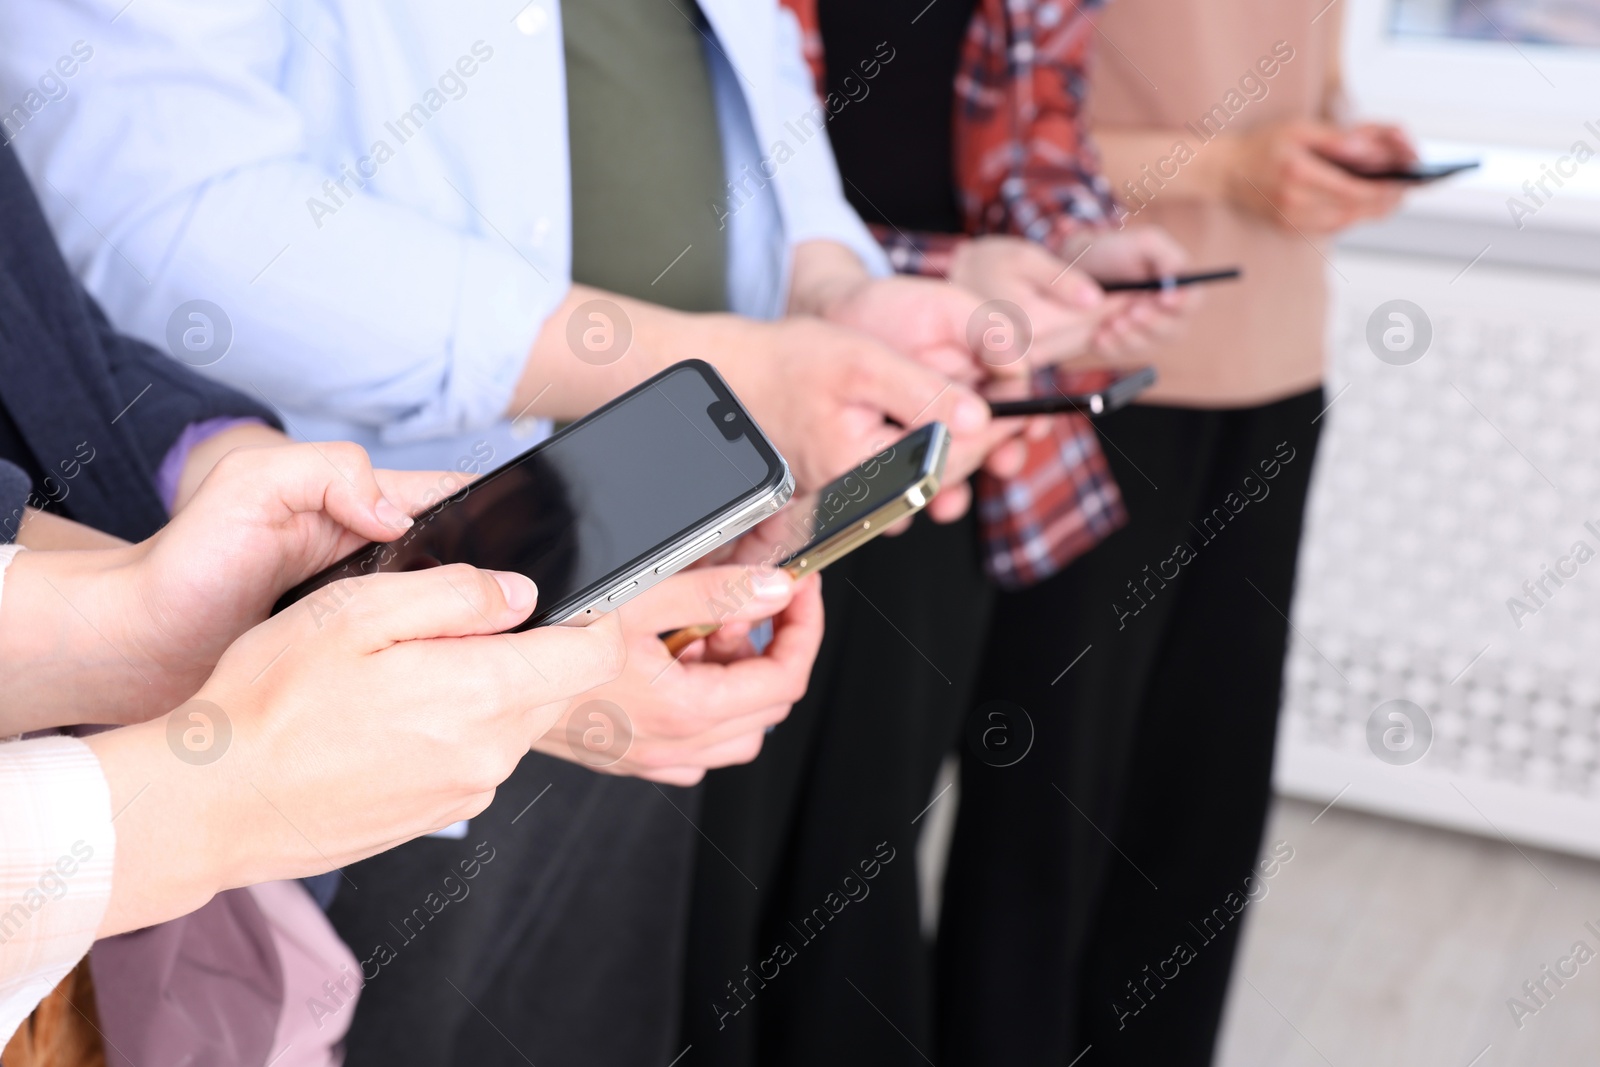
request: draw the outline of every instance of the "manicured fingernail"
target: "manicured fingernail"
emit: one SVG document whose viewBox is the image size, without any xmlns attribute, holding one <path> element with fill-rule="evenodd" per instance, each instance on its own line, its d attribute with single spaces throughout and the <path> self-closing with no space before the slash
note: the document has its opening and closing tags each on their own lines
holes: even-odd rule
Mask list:
<svg viewBox="0 0 1600 1067">
<path fill-rule="evenodd" d="M 790 594 L 793 582 L 787 575 L 780 571 L 752 572 L 752 589 L 755 597 L 771 599 L 782 599 Z"/>
<path fill-rule="evenodd" d="M 519 573 L 503 571 L 492 571 L 491 573 L 501 588 L 509 608 L 525 614 L 531 610 L 536 602 L 537 592 L 535 584 L 527 577 Z"/>
<path fill-rule="evenodd" d="M 406 529 L 413 525 L 413 519 L 398 508 L 386 498 L 381 496 L 375 507 L 375 513 L 380 522 L 391 529 L 402 530 Z"/>
</svg>

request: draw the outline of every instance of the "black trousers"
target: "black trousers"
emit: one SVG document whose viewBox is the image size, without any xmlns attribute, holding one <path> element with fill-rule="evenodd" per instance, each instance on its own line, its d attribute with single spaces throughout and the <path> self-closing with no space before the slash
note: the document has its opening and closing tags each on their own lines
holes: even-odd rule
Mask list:
<svg viewBox="0 0 1600 1067">
<path fill-rule="evenodd" d="M 707 1065 L 923 1067 L 934 1046 L 932 957 L 919 929 L 915 844 L 940 761 L 954 743 L 973 684 L 992 592 L 978 565 L 976 523 L 970 518 L 947 527 L 920 520 L 905 536 L 874 541 L 824 574 L 827 631 L 809 691 L 752 765 L 713 772 L 706 781 L 686 974 L 682 1067 Z"/>
<path fill-rule="evenodd" d="M 1210 1062 L 1245 906 L 1234 910 L 1255 867 L 1267 805 L 1296 557 L 1322 406 L 1321 389 L 1262 407 L 1215 411 L 1138 406 L 1103 420 L 1109 460 L 1129 505 L 1131 523 L 1059 576 L 998 601 L 976 696 L 1021 704 L 1036 728 L 1035 748 L 1014 767 L 963 759 L 961 805 L 946 886 L 940 949 L 941 1065 L 1066 1065 L 1093 1045 L 1083 1064 L 1199 1067 Z"/>
<path fill-rule="evenodd" d="M 698 791 L 659 787 L 636 779 L 602 776 L 585 767 L 540 755 L 527 756 L 462 840 L 422 838 L 352 866 L 329 913 L 337 929 L 362 963 L 366 982 L 347 1042 L 349 1067 L 475 1067 L 665 1065 L 675 1055 L 685 928 Z"/>
</svg>

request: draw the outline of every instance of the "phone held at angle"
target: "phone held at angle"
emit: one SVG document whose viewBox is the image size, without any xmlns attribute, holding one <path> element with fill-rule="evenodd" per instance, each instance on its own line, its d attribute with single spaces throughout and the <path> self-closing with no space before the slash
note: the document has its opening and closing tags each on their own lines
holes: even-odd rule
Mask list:
<svg viewBox="0 0 1600 1067">
<path fill-rule="evenodd" d="M 804 517 L 808 539 L 804 545 L 777 564 L 796 579 L 821 570 L 881 534 L 887 527 L 922 510 L 940 490 L 949 453 L 950 436 L 944 424 L 935 421 L 910 432 L 884 452 L 875 456 L 824 488 L 811 512 Z"/>
<path fill-rule="evenodd" d="M 811 510 L 799 514 L 794 521 L 798 551 L 779 550 L 776 565 L 797 579 L 817 572 L 882 534 L 897 522 L 922 510 L 941 488 L 950 446 L 950 435 L 943 423 L 933 422 L 912 431 L 884 451 L 874 456 L 824 488 Z M 662 637 L 674 657 L 695 641 L 717 632 L 717 624 L 686 627 Z"/>
<path fill-rule="evenodd" d="M 285 594 L 274 610 L 279 611 L 341 579 L 371 573 L 417 570 L 454 563 L 524 573 L 539 587 L 537 611 L 516 630 L 554 624 L 581 625 L 591 621 L 779 511 L 793 494 L 794 482 L 787 464 L 718 373 L 707 363 L 691 359 L 671 367 L 558 432 L 415 518 L 415 524 L 396 542 L 370 544 Z M 331 613 L 342 601 L 331 591 L 310 602 Z"/>
<path fill-rule="evenodd" d="M 1156 382 L 1157 376 L 1154 366 L 1145 366 L 1125 371 L 1106 369 L 1076 372 L 1066 377 L 1058 395 L 1007 401 L 990 401 L 991 416 L 998 418 L 1044 415 L 1078 412 L 1092 417 L 1107 414 L 1125 406 Z"/>
<path fill-rule="evenodd" d="M 1165 292 L 1188 286 L 1234 280 L 1242 278 L 1242 269 L 1234 267 L 1200 272 L 1134 280 L 1112 280 L 1099 283 L 1101 290 L 1106 293 L 1131 292 Z"/>
<path fill-rule="evenodd" d="M 1325 156 L 1328 162 L 1354 176 L 1365 180 L 1392 181 L 1420 184 L 1429 183 L 1480 167 L 1481 163 L 1477 160 L 1431 163 L 1415 163 L 1407 167 L 1376 170 L 1368 170 L 1340 160 Z"/>
</svg>

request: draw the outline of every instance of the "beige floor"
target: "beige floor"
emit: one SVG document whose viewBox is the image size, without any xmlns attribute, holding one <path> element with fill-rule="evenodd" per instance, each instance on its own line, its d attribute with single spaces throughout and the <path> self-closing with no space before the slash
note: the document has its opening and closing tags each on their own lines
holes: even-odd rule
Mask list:
<svg viewBox="0 0 1600 1067">
<path fill-rule="evenodd" d="M 1599 955 L 1600 939 L 1584 923 L 1600 928 L 1600 863 L 1353 812 L 1284 799 L 1277 802 L 1266 841 L 1291 843 L 1296 855 L 1271 882 L 1268 896 L 1250 907 L 1241 961 L 1230 996 L 1217 1067 L 1476 1067 L 1600 1065 L 1600 955 L 1580 967 L 1563 987 L 1544 979 L 1553 995 L 1518 1027 L 1507 1001 L 1516 995 L 1535 1008 L 1520 987 L 1572 953 L 1579 940 Z"/>
</svg>

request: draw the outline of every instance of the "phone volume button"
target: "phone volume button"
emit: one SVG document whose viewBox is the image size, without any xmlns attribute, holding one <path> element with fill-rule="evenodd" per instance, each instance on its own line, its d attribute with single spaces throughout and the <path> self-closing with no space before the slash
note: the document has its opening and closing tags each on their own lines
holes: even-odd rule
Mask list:
<svg viewBox="0 0 1600 1067">
<path fill-rule="evenodd" d="M 655 569 L 656 574 L 665 575 L 674 571 L 688 560 L 702 554 L 721 539 L 723 533 L 718 530 L 692 543 L 661 562 Z"/>
<path fill-rule="evenodd" d="M 615 602 L 627 596 L 639 588 L 639 582 L 636 580 L 628 583 L 609 594 L 607 598 L 607 602 Z"/>
</svg>

